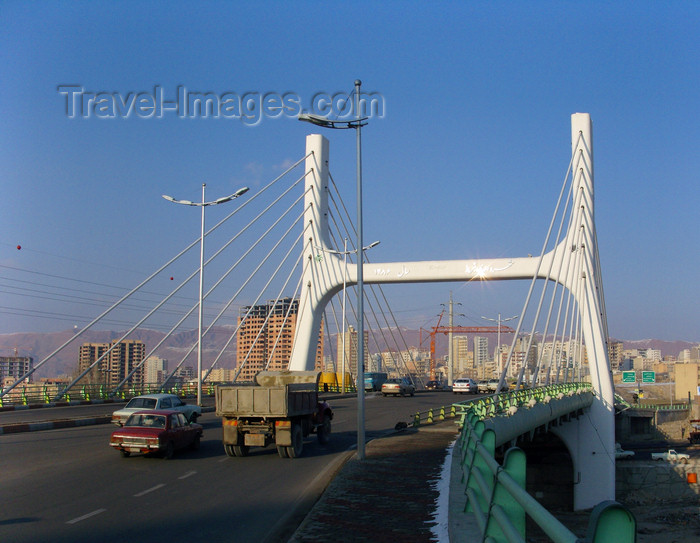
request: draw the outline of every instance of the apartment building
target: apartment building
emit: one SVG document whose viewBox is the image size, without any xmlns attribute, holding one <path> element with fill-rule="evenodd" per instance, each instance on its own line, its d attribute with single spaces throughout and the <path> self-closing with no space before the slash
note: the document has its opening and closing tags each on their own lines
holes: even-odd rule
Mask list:
<svg viewBox="0 0 700 543">
<path fill-rule="evenodd" d="M 277 301 L 273 300 L 264 304 L 242 307 L 240 311 L 238 320 L 237 349 L 237 363 L 240 370 L 237 381 L 251 381 L 258 372 L 264 369 L 271 370 L 282 370 L 288 368 L 292 352 L 299 306 L 299 299 L 285 298 Z M 323 324 L 322 322 L 317 350 L 315 367 L 319 372 L 322 368 L 323 354 Z"/>
<path fill-rule="evenodd" d="M 33 365 L 33 358 L 26 356 L 0 356 L 0 385 L 5 386 L 6 383 L 12 384 L 32 369 Z M 25 381 L 30 382 L 32 381 L 31 376 Z"/>
<path fill-rule="evenodd" d="M 357 375 L 358 357 L 358 332 L 351 324 L 343 335 L 342 333 L 338 339 L 338 353 L 337 360 L 341 365 L 344 355 L 346 372 L 350 372 L 353 376 Z M 367 369 L 370 355 L 368 346 L 369 332 L 364 329 L 364 363 L 363 368 Z"/>
<path fill-rule="evenodd" d="M 92 366 L 98 359 L 103 358 L 87 374 L 84 379 L 89 383 L 101 383 L 110 386 L 115 386 L 125 380 L 129 374 L 133 371 L 126 384 L 140 386 L 144 384 L 144 369 L 142 364 L 145 354 L 145 344 L 138 340 L 126 340 L 120 342 L 114 341 L 107 343 L 85 343 L 80 346 L 79 353 L 78 369 L 81 374 Z"/>
</svg>

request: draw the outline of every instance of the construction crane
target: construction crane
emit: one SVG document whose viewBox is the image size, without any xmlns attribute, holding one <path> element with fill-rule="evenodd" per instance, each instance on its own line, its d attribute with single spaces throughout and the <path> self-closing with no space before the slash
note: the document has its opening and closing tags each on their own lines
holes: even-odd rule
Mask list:
<svg viewBox="0 0 700 543">
<path fill-rule="evenodd" d="M 460 333 L 464 334 L 473 333 L 479 334 L 486 333 L 499 333 L 499 326 L 440 326 L 444 311 L 440 315 L 436 326 L 432 327 L 429 332 L 430 338 L 430 380 L 435 380 L 435 368 L 436 364 L 435 351 L 435 336 L 440 333 L 446 335 L 450 333 Z M 500 333 L 515 333 L 515 329 L 502 325 L 500 327 Z M 420 342 L 422 345 L 422 332 L 427 330 L 420 328 Z"/>
</svg>

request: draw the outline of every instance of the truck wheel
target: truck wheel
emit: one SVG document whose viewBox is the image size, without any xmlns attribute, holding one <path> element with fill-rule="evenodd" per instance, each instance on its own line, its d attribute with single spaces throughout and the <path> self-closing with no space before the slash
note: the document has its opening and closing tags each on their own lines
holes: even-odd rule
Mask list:
<svg viewBox="0 0 700 543">
<path fill-rule="evenodd" d="M 244 457 L 248 455 L 249 450 L 249 446 L 243 445 L 233 445 L 233 451 L 236 457 Z"/>
<path fill-rule="evenodd" d="M 277 446 L 277 450 L 278 454 L 281 458 L 287 458 L 288 456 L 287 451 L 287 447 L 285 446 Z"/>
<path fill-rule="evenodd" d="M 303 434 L 301 426 L 297 423 L 292 425 L 291 436 L 292 445 L 287 447 L 286 448 L 287 454 L 289 458 L 297 458 L 301 456 L 303 449 Z"/>
<path fill-rule="evenodd" d="M 331 420 L 328 415 L 324 415 L 322 423 L 317 429 L 317 435 L 319 443 L 323 445 L 327 444 L 330 440 L 331 428 Z"/>
<path fill-rule="evenodd" d="M 225 444 L 224 447 L 225 453 L 226 451 L 227 456 L 232 457 L 236 456 L 235 455 L 233 448 L 233 446 L 228 444 Z"/>
</svg>

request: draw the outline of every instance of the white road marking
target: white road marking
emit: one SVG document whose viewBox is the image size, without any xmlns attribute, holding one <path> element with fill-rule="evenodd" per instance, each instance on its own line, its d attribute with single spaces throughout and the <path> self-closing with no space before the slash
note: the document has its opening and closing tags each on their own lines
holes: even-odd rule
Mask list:
<svg viewBox="0 0 700 543">
<path fill-rule="evenodd" d="M 106 511 L 106 509 L 102 508 L 89 513 L 66 522 L 66 524 L 74 524 L 87 519 L 93 516 L 97 515 Z"/>
<path fill-rule="evenodd" d="M 190 471 L 179 477 L 177 478 L 181 480 L 184 479 L 185 479 L 197 473 L 196 471 Z"/>
<path fill-rule="evenodd" d="M 164 484 L 159 484 L 134 495 L 134 497 L 140 497 L 149 493 L 157 490 L 167 485 Z"/>
</svg>

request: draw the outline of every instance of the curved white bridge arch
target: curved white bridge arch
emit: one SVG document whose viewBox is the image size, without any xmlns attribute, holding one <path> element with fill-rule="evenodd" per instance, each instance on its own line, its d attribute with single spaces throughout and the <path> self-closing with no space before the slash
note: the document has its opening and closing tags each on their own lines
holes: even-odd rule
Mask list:
<svg viewBox="0 0 700 543">
<path fill-rule="evenodd" d="M 363 265 L 363 279 L 366 284 L 440 282 L 463 282 L 473 280 L 530 280 L 534 277 L 558 282 L 573 294 L 578 304 L 584 341 L 586 345 L 595 400 L 588 416 L 555 430 L 567 445 L 574 461 L 575 509 L 590 508 L 604 500 L 614 499 L 614 393 L 607 352 L 607 338 L 594 216 L 592 124 L 588 113 L 575 113 L 571 118 L 574 187 L 572 221 L 563 240 L 542 258 L 527 257 L 371 263 Z M 343 288 L 344 261 L 342 257 L 330 252 L 328 221 L 328 140 L 319 134 L 307 135 L 305 222 L 308 234 L 304 248 L 304 268 L 296 332 L 289 368 L 293 370 L 312 370 L 315 362 L 319 329 L 326 304 Z M 357 282 L 356 266 L 348 266 L 346 284 L 351 285 Z M 554 262 L 565 262 L 575 257 L 581 259 L 579 266 L 554 266 Z"/>
</svg>

